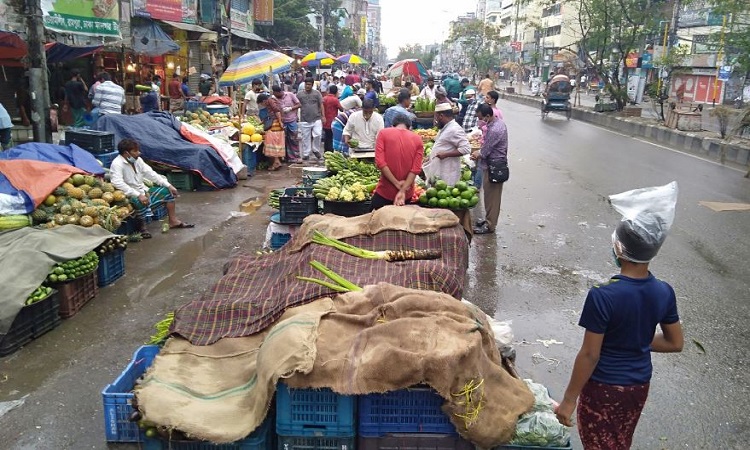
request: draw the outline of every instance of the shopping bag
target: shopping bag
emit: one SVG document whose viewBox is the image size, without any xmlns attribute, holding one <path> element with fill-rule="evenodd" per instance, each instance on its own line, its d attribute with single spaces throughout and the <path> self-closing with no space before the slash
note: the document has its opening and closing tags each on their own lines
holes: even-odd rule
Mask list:
<svg viewBox="0 0 750 450">
<path fill-rule="evenodd" d="M 263 154 L 270 157 L 283 157 L 286 155 L 285 144 L 285 135 L 284 131 L 268 131 L 265 133 Z"/>
</svg>

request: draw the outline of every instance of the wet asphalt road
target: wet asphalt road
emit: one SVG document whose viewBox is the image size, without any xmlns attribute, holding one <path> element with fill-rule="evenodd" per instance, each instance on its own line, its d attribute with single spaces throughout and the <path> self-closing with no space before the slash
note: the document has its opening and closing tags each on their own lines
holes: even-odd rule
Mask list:
<svg viewBox="0 0 750 450">
<path fill-rule="evenodd" d="M 746 449 L 750 443 L 748 353 L 748 278 L 750 212 L 714 212 L 697 204 L 701 200 L 750 203 L 750 183 L 741 172 L 555 115 L 542 122 L 536 109 L 502 101 L 510 133 L 511 179 L 504 188 L 499 236 L 477 236 L 473 242 L 466 297 L 500 320 L 512 320 L 521 375 L 546 384 L 555 397 L 562 396 L 583 333 L 576 323 L 587 288 L 616 272 L 609 255 L 610 235 L 619 218 L 605 200 L 608 195 L 635 188 L 679 181 L 680 194 L 675 225 L 651 270 L 674 286 L 687 341 L 683 354 L 655 355 L 651 395 L 635 437 L 634 449 Z M 0 359 L 0 403 L 26 397 L 22 406 L 0 416 L 0 449 L 138 449 L 138 445 L 105 445 L 100 390 L 120 372 L 163 314 L 199 295 L 220 276 L 222 264 L 234 250 L 260 248 L 271 209 L 266 206 L 248 216 L 226 220 L 240 203 L 290 183 L 289 173 L 260 174 L 231 191 L 186 193 L 178 201 L 178 211 L 198 226 L 192 230 L 172 230 L 166 236 L 156 232 L 153 240 L 133 245 L 127 250 L 126 277 L 106 289 L 75 317 L 10 357 Z M 704 346 L 705 355 L 692 340 Z"/>
</svg>

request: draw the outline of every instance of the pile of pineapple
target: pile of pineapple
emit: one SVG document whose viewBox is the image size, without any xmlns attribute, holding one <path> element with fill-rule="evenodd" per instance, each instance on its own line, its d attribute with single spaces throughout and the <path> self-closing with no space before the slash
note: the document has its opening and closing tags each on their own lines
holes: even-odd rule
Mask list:
<svg viewBox="0 0 750 450">
<path fill-rule="evenodd" d="M 105 182 L 93 176 L 77 174 L 71 177 L 50 195 L 45 200 L 31 215 L 35 224 L 46 229 L 69 224 L 87 227 L 102 227 L 113 233 L 119 227 L 123 220 L 132 213 L 133 208 L 125 194 L 121 191 L 115 189 L 111 183 Z"/>
</svg>

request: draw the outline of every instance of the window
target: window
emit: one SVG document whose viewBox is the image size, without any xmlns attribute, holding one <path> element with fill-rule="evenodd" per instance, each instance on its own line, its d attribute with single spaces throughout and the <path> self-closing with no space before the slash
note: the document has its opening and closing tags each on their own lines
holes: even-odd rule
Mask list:
<svg viewBox="0 0 750 450">
<path fill-rule="evenodd" d="M 558 3 L 543 9 L 542 13 L 542 17 L 546 17 L 560 15 L 561 13 L 561 3 Z"/>
<path fill-rule="evenodd" d="M 692 52 L 696 54 L 701 53 L 712 53 L 716 52 L 717 48 L 716 44 L 711 42 L 711 38 L 710 35 L 694 35 L 692 38 L 693 41 Z"/>
<path fill-rule="evenodd" d="M 561 25 L 556 25 L 558 26 L 554 26 L 546 28 L 543 32 L 543 37 L 547 37 L 554 36 L 561 34 Z"/>
</svg>

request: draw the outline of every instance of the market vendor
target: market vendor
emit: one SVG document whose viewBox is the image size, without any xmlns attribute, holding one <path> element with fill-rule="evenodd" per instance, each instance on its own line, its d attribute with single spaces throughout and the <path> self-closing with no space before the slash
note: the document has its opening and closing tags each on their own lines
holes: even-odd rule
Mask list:
<svg viewBox="0 0 750 450">
<path fill-rule="evenodd" d="M 152 215 L 151 207 L 165 202 L 168 215 L 169 228 L 193 228 L 195 225 L 184 222 L 177 217 L 175 210 L 175 198 L 178 194 L 177 190 L 171 185 L 165 177 L 155 172 L 141 157 L 140 147 L 137 141 L 125 138 L 118 145 L 118 155 L 111 164 L 110 170 L 111 182 L 115 188 L 122 191 L 130 200 L 136 211 L 137 227 L 140 231 L 142 238 L 147 239 L 152 237 L 146 228 L 145 218 Z M 150 181 L 155 185 L 150 188 L 145 186 L 144 180 Z"/>
<path fill-rule="evenodd" d="M 424 147 L 421 139 L 417 134 L 410 131 L 411 121 L 406 115 L 397 115 L 393 121 L 393 126 L 382 130 L 377 136 L 375 148 L 375 164 L 382 173 L 372 198 L 372 211 L 387 205 L 404 206 L 412 198 L 415 178 L 422 170 Z"/>
<path fill-rule="evenodd" d="M 367 99 L 363 103 L 362 110 L 352 113 L 349 117 L 343 132 L 344 143 L 348 147 L 352 147 L 350 144 L 353 139 L 357 141 L 357 148 L 364 149 L 374 150 L 375 146 L 375 141 L 379 131 L 384 128 L 383 118 L 378 112 L 374 110 L 374 105 L 371 100 Z"/>
<path fill-rule="evenodd" d="M 451 186 L 455 185 L 461 178 L 461 156 L 470 154 L 471 150 L 467 136 L 464 130 L 454 119 L 453 109 L 450 104 L 444 103 L 436 106 L 435 111 L 435 122 L 439 130 L 430 154 L 428 164 L 435 167 L 430 171 Z"/>
<path fill-rule="evenodd" d="M 409 118 L 412 123 L 416 119 L 416 115 L 410 110 L 411 104 L 411 93 L 406 89 L 401 89 L 398 95 L 397 104 L 388 108 L 385 112 L 383 118 L 385 127 L 389 127 L 392 126 L 392 120 L 398 115 L 403 115 Z"/>
</svg>

